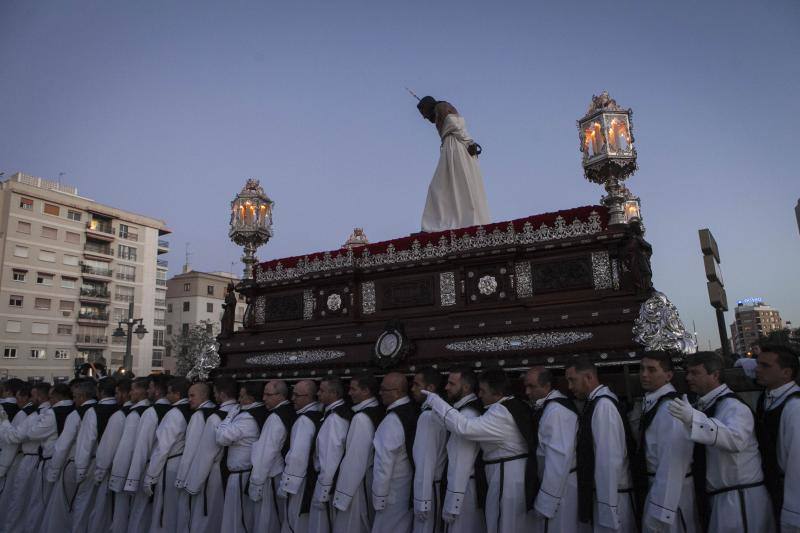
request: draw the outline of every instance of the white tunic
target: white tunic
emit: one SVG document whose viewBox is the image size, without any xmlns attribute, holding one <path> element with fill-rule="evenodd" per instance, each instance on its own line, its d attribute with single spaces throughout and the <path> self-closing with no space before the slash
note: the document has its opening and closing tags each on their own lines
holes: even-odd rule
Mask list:
<svg viewBox="0 0 800 533">
<path fill-rule="evenodd" d="M 371 531 L 373 520 L 373 511 L 366 498 L 371 494 L 372 470 L 374 455 L 373 439 L 376 429 L 368 415 L 360 412 L 365 409 L 379 405 L 377 399 L 370 398 L 353 406 L 354 415 L 351 421 L 346 439 L 344 456 L 340 465 L 333 501 L 335 511 L 333 533 L 366 533 Z"/>
<path fill-rule="evenodd" d="M 706 458 L 707 464 L 706 487 L 709 492 L 763 481 L 760 455 L 754 433 L 754 415 L 747 406 L 735 398 L 721 400 L 712 419 L 702 412 L 716 403 L 718 396 L 732 392 L 726 385 L 721 385 L 698 400 L 698 410 L 694 410 L 689 432 L 690 438 L 695 442 L 706 445 Z M 771 505 L 766 488 L 762 485 L 750 488 L 726 491 L 710 497 L 711 516 L 709 530 L 721 533 L 729 532 L 742 533 L 746 515 L 747 531 L 756 532 L 774 531 L 775 527 Z M 739 503 L 742 497 L 745 503 L 744 507 Z"/>
<path fill-rule="evenodd" d="M 39 412 L 35 410 L 28 416 L 22 410 L 14 418 L 14 424 L 5 419 L 0 426 L 0 447 L 7 447 L 19 450 L 13 466 L 9 471 L 0 502 L 4 511 L 4 519 L 0 519 L 0 531 L 15 531 L 22 522 L 20 520 L 29 504 L 34 477 L 39 461 L 39 450 L 40 440 L 31 437 L 32 430 L 38 424 Z M 38 409 L 48 408 L 50 403 L 46 403 Z"/>
<path fill-rule="evenodd" d="M 45 475 L 46 481 L 54 485 L 42 519 L 42 531 L 49 533 L 62 533 L 71 529 L 72 515 L 69 507 L 77 488 L 74 459 L 75 441 L 82 421 L 77 411 L 72 411 L 66 418 L 62 432 L 58 437 L 54 445 L 52 458 L 46 466 Z"/>
<path fill-rule="evenodd" d="M 431 533 L 439 530 L 442 509 L 441 492 L 441 484 L 445 472 L 447 432 L 441 420 L 429 409 L 423 409 L 418 419 L 412 453 L 414 461 L 413 502 L 415 516 L 413 527 L 414 533 Z M 418 519 L 420 514 L 426 514 L 426 520 Z"/>
<path fill-rule="evenodd" d="M 478 508 L 477 497 L 474 474 L 475 461 L 480 449 L 479 443 L 454 433 L 449 433 L 446 447 L 447 457 L 447 488 L 442 512 L 455 517 L 447 527 L 447 533 L 482 533 L 486 531 L 484 508 Z M 474 394 L 469 394 L 453 405 L 465 418 L 478 418 L 482 412 L 471 407 L 463 407 L 478 399 Z"/>
<path fill-rule="evenodd" d="M 344 405 L 344 400 L 340 399 L 325 407 L 325 414 L 317 436 L 314 457 L 314 464 L 318 474 L 317 480 L 312 498 L 312 504 L 309 513 L 309 533 L 330 533 L 332 528 L 332 516 L 333 510 L 330 502 L 334 479 L 345 452 L 345 443 L 350 422 L 334 413 L 334 409 Z"/>
<path fill-rule="evenodd" d="M 392 531 L 396 533 L 407 533 L 411 531 L 413 519 L 411 504 L 414 471 L 406 451 L 404 428 L 398 415 L 390 410 L 396 407 L 410 403 L 409 397 L 402 397 L 388 406 L 386 415 L 378 427 L 373 438 L 374 452 L 372 491 L 373 506 L 376 511 L 372 531 L 378 533 Z"/>
<path fill-rule="evenodd" d="M 5 478 L 0 484 L 0 509 L 10 509 L 14 501 L 18 498 L 19 492 L 22 488 L 17 482 L 17 472 L 25 456 L 20 454 L 22 440 L 19 442 L 4 442 L 0 443 L 2 450 L 0 453 L 0 478 Z M 16 428 L 21 428 L 29 417 L 25 409 L 33 410 L 32 415 L 35 415 L 35 410 L 30 402 L 19 411 L 15 415 L 10 425 Z M 0 533 L 2 533 L 5 523 L 5 519 L 0 518 Z M 29 461 L 25 461 L 23 467 L 27 468 Z"/>
<path fill-rule="evenodd" d="M 304 495 L 308 465 L 312 442 L 316 437 L 317 428 L 313 421 L 307 416 L 301 416 L 305 413 L 321 411 L 322 405 L 316 401 L 297 411 L 298 418 L 292 426 L 290 434 L 290 447 L 285 459 L 285 465 L 280 482 L 280 489 L 288 495 L 286 505 L 286 512 L 282 527 L 282 533 L 303 532 L 308 531 L 308 513 L 300 513 L 302 500 Z"/>
<path fill-rule="evenodd" d="M 103 533 L 111 530 L 112 513 L 112 501 L 117 495 L 109 490 L 108 485 L 110 472 L 115 455 L 123 435 L 126 419 L 124 411 L 120 409 L 110 417 L 98 444 L 95 459 L 94 482 L 97 487 L 95 497 L 94 507 L 91 513 L 88 532 L 97 533 Z"/>
<path fill-rule="evenodd" d="M 694 443 L 688 437 L 681 421 L 671 415 L 667 408 L 668 400 L 663 400 L 646 432 L 646 463 L 648 475 L 649 489 L 645 503 L 643 524 L 652 523 L 659 526 L 658 531 L 678 533 L 699 531 L 695 509 L 694 479 L 690 476 Z M 668 393 L 675 392 L 675 388 L 669 382 L 657 390 L 646 394 L 643 401 L 643 414 L 648 413 L 658 405 L 659 399 Z"/>
<path fill-rule="evenodd" d="M 551 398 L 566 398 L 559 390 L 553 390 L 535 403 L 537 409 L 544 409 L 539 422 L 538 433 L 537 462 L 540 485 L 534 504 L 537 531 L 577 531 L 579 527 L 577 502 L 576 443 L 578 420 L 577 414 Z"/>
<path fill-rule="evenodd" d="M 149 407 L 150 402 L 146 399 L 134 404 L 126 417 L 121 439 L 113 459 L 108 484 L 109 490 L 114 493 L 114 506 L 111 529 L 112 533 L 127 533 L 130 509 L 134 496 L 129 493 L 124 492 L 124 486 L 129 471 L 136 442 L 136 437 L 141 418 L 138 410 Z"/>
<path fill-rule="evenodd" d="M 778 428 L 778 443 L 777 447 L 778 463 L 782 471 L 786 474 L 784 480 L 784 500 L 780 515 L 780 521 L 781 531 L 788 533 L 800 533 L 800 477 L 794 473 L 800 472 L 800 398 L 796 397 L 786 400 L 781 400 L 790 394 L 800 391 L 800 387 L 796 383 L 790 382 L 768 393 L 765 398 L 765 407 L 767 411 L 774 409 L 785 403 Z"/>
<path fill-rule="evenodd" d="M 267 418 L 262 429 L 258 440 L 252 447 L 252 458 L 253 470 L 250 479 L 249 491 L 251 498 L 255 502 L 255 530 L 270 533 L 276 533 L 280 531 L 286 508 L 286 501 L 285 494 L 279 491 L 280 480 L 285 466 L 283 457 L 281 452 L 288 435 L 283 423 L 277 414 L 271 413 Z M 275 407 L 272 411 L 284 405 L 288 405 L 289 401 L 285 400 Z"/>
<path fill-rule="evenodd" d="M 94 501 L 96 486 L 93 479 L 98 430 L 97 418 L 94 406 L 99 403 L 91 399 L 83 405 L 91 405 L 84 414 L 76 440 L 75 451 L 75 465 L 77 488 L 73 505 L 73 513 L 72 532 L 83 532 L 87 530 Z M 117 401 L 113 398 L 100 400 L 102 404 L 115 405 Z"/>
<path fill-rule="evenodd" d="M 224 448 L 219 445 L 216 440 L 216 429 L 223 422 L 218 414 L 214 413 L 209 416 L 205 423 L 198 447 L 193 457 L 191 466 L 186 477 L 184 489 L 190 496 L 191 517 L 189 530 L 193 533 L 216 533 L 220 531 L 224 507 L 224 489 L 222 482 L 220 463 L 222 458 Z M 232 400 L 227 400 L 220 407 L 220 411 L 230 413 L 239 409 L 238 404 Z"/>
<path fill-rule="evenodd" d="M 217 444 L 221 446 L 227 446 L 227 466 L 230 472 L 225 490 L 224 507 L 221 530 L 227 533 L 242 533 L 254 531 L 254 505 L 245 493 L 253 466 L 251 457 L 253 445 L 259 438 L 259 430 L 257 421 L 246 411 L 262 406 L 262 402 L 255 402 L 251 404 L 241 406 L 240 410 L 232 410 L 225 419 L 217 426 L 215 431 Z"/>
<path fill-rule="evenodd" d="M 215 409 L 216 405 L 209 400 L 200 405 L 193 413 L 186 428 L 184 439 L 184 449 L 180 457 L 175 479 L 174 486 L 177 491 L 178 502 L 176 526 L 176 531 L 184 532 L 189 531 L 191 519 L 191 507 L 190 502 L 191 496 L 184 489 L 189 470 L 199 447 L 206 422 L 206 418 L 202 409 Z"/>
<path fill-rule="evenodd" d="M 484 461 L 491 461 L 528 454 L 528 446 L 520 432 L 509 410 L 502 404 L 511 397 L 505 397 L 490 405 L 481 416 L 473 418 L 466 416 L 448 404 L 436 394 L 430 393 L 426 402 L 441 417 L 450 432 L 479 443 L 483 451 Z M 533 516 L 526 511 L 525 494 L 525 457 L 515 460 L 486 465 L 488 487 L 485 512 L 487 531 L 491 533 L 521 533 L 530 531 L 533 527 Z M 501 488 L 501 476 L 504 482 Z"/>
<path fill-rule="evenodd" d="M 445 118 L 440 135 L 441 139 L 440 158 L 429 188 L 421 225 L 423 232 L 434 232 L 486 224 L 490 222 L 489 212 L 481 172 L 477 158 L 469 155 L 467 147 L 474 142 L 466 131 L 464 118 L 456 114 L 450 114 Z"/>
</svg>

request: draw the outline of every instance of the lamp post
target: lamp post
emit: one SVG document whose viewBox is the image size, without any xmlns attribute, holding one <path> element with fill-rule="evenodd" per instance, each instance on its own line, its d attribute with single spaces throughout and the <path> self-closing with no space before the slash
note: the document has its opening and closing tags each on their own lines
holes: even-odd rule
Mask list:
<svg viewBox="0 0 800 533">
<path fill-rule="evenodd" d="M 142 318 L 133 318 L 134 304 L 131 300 L 128 310 L 128 318 L 118 322 L 118 326 L 111 336 L 118 338 L 127 337 L 126 350 L 123 361 L 123 367 L 125 372 L 132 373 L 132 335 L 135 333 L 138 339 L 142 339 L 148 332 L 144 326 Z M 123 325 L 127 326 L 127 331 L 123 329 Z M 135 324 L 136 327 L 134 331 Z"/>
<path fill-rule="evenodd" d="M 609 225 L 623 224 L 633 219 L 640 219 L 639 202 L 624 185 L 624 181 L 637 170 L 636 153 L 632 131 L 632 109 L 623 109 L 605 91 L 599 96 L 594 96 L 587 112 L 577 123 L 578 127 L 584 174 L 587 180 L 604 186 L 607 194 L 602 198 L 602 203 L 609 208 Z"/>
<path fill-rule="evenodd" d="M 273 236 L 272 225 L 272 210 L 274 203 L 265 193 L 258 180 L 254 179 L 248 179 L 245 186 L 231 203 L 231 210 L 229 238 L 236 244 L 244 247 L 244 254 L 241 261 L 245 264 L 243 280 L 253 280 L 253 268 L 257 261 L 255 254 L 257 248 L 266 243 Z"/>
</svg>

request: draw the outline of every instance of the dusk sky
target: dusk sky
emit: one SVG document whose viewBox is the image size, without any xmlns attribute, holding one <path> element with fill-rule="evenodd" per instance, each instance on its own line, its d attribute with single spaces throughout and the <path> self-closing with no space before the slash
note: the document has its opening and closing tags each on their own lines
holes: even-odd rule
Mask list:
<svg viewBox="0 0 800 533">
<path fill-rule="evenodd" d="M 439 139 L 432 125 L 422 120 L 404 86 L 452 102 L 465 118 L 471 134 L 483 147 L 482 166 L 492 220 L 500 221 L 599 202 L 603 189 L 583 179 L 575 121 L 585 113 L 592 95 L 607 89 L 620 105 L 632 108 L 640 170 L 627 183 L 641 199 L 648 240 L 653 244 L 654 284 L 674 301 L 689 328 L 695 320 L 702 348 L 719 345 L 714 314 L 708 302 L 697 230 L 708 226 L 718 240 L 729 301 L 759 296 L 800 327 L 800 236 L 794 210 L 800 196 L 798 125 L 800 114 L 800 4 L 797 0 L 673 2 L 233 2 L 170 1 L 108 2 L 3 0 L 0 4 L 0 171 L 27 173 L 77 186 L 80 194 L 113 206 L 163 219 L 171 230 L 170 275 L 180 272 L 186 242 L 191 243 L 191 266 L 198 270 L 241 270 L 240 250 L 227 239 L 229 203 L 248 177 L 257 177 L 275 202 L 275 238 L 258 253 L 261 260 L 338 248 L 356 225 L 374 242 L 418 232 L 427 189 L 438 158 Z"/>
</svg>

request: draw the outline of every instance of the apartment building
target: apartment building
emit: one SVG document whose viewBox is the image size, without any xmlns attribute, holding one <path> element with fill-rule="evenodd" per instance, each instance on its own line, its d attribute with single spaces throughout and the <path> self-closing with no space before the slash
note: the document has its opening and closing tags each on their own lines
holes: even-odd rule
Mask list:
<svg viewBox="0 0 800 533">
<path fill-rule="evenodd" d="M 69 379 L 78 365 L 85 361 L 101 361 L 114 370 L 122 365 L 126 340 L 111 336 L 119 321 L 127 319 L 129 303 L 134 302 L 134 318 L 142 318 L 148 333 L 141 341 L 134 335 L 132 349 L 134 374 L 143 375 L 162 369 L 166 320 L 166 262 L 158 257 L 169 251 L 169 244 L 160 238 L 170 233 L 164 221 L 110 207 L 78 195 L 77 188 L 19 173 L 0 183 L 0 253 L 3 259 L 0 274 L 0 378 L 11 377 L 57 381 Z"/>
<path fill-rule="evenodd" d="M 783 329 L 784 325 L 778 310 L 768 305 L 759 298 L 751 298 L 744 300 L 738 301 L 735 310 L 735 321 L 730 326 L 733 351 L 739 354 L 747 354 L 762 336 L 767 336 L 770 332 Z"/>
<path fill-rule="evenodd" d="M 167 313 L 166 332 L 168 343 L 188 331 L 190 326 L 206 322 L 209 333 L 215 336 L 219 334 L 224 302 L 228 284 L 232 282 L 236 284 L 240 279 L 227 272 L 202 272 L 191 270 L 186 266 L 181 274 L 176 275 L 168 280 L 166 297 Z M 243 297 L 239 295 L 235 316 L 235 329 L 241 328 L 246 305 Z M 164 368 L 174 374 L 175 366 L 174 348 L 169 346 Z"/>
</svg>

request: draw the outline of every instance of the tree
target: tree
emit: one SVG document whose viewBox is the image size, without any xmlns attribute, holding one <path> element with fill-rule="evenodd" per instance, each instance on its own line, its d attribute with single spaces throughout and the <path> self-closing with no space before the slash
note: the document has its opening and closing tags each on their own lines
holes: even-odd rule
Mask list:
<svg viewBox="0 0 800 533">
<path fill-rule="evenodd" d="M 793 330 L 787 327 L 773 331 L 768 334 L 765 339 L 766 343 L 787 346 L 800 353 L 800 328 L 795 329 Z"/>
<path fill-rule="evenodd" d="M 203 321 L 199 324 L 189 325 L 188 330 L 178 335 L 174 335 L 170 343 L 176 355 L 176 375 L 204 380 L 208 378 L 210 371 L 219 366 L 218 345 L 216 341 L 214 328 L 215 324 L 211 321 Z"/>
</svg>

